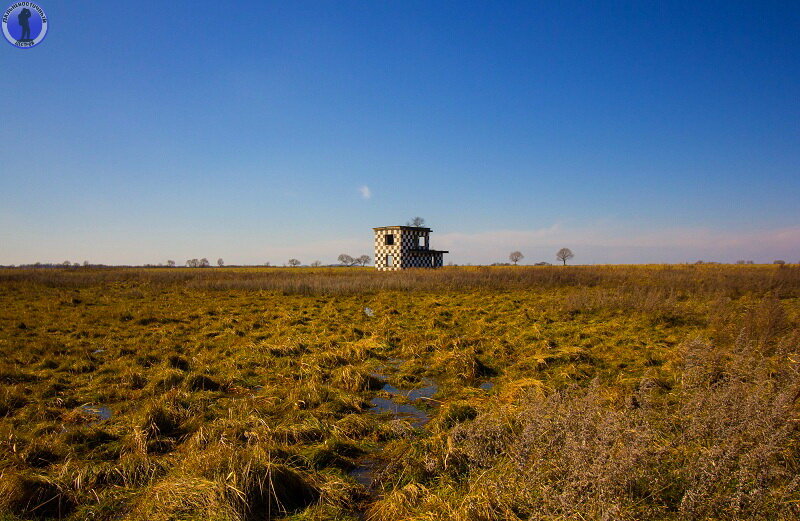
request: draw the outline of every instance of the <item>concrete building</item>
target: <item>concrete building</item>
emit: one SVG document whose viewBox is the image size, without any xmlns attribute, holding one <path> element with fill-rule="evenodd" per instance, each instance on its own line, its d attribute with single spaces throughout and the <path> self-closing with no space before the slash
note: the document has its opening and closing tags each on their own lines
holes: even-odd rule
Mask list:
<svg viewBox="0 0 800 521">
<path fill-rule="evenodd" d="M 407 226 L 390 226 L 373 228 L 375 236 L 375 267 L 379 270 L 396 270 L 410 268 L 434 268 L 443 266 L 443 254 L 449 251 L 431 249 L 429 242 L 430 228 Z"/>
</svg>

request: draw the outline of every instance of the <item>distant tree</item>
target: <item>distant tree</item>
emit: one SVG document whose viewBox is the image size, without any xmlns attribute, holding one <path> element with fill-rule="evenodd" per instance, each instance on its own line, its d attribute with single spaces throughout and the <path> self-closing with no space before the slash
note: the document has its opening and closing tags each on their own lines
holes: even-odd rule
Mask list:
<svg viewBox="0 0 800 521">
<path fill-rule="evenodd" d="M 80 267 L 80 263 L 76 262 L 75 262 L 71 265 L 74 267 Z"/>
<path fill-rule="evenodd" d="M 513 251 L 509 256 L 509 260 L 513 262 L 515 266 L 520 260 L 524 258 L 524 255 L 519 251 Z"/>
<path fill-rule="evenodd" d="M 207 258 L 201 258 L 199 262 L 199 267 L 203 268 L 208 267 L 210 267 L 210 263 Z"/>
<path fill-rule="evenodd" d="M 322 263 L 318 260 L 316 260 L 311 263 L 312 268 L 313 267 L 320 267 Z"/>
<path fill-rule="evenodd" d="M 566 265 L 566 261 L 574 257 L 573 252 L 568 248 L 562 248 L 557 252 L 556 256 L 557 260 L 562 261 L 563 265 Z"/>
<path fill-rule="evenodd" d="M 83 263 L 84 268 L 85 267 L 89 267 L 90 265 L 89 261 L 87 260 L 86 259 Z"/>
<path fill-rule="evenodd" d="M 777 260 L 773 261 L 773 264 L 778 265 L 784 265 L 785 263 L 785 261 L 783 260 Z"/>
<path fill-rule="evenodd" d="M 222 267 L 224 266 L 224 262 L 222 258 L 219 258 L 217 261 L 217 263 L 218 267 Z"/>
<path fill-rule="evenodd" d="M 365 254 L 360 256 L 356 259 L 357 262 L 361 264 L 361 266 L 366 266 L 371 261 L 371 257 L 370 256 Z"/>
<path fill-rule="evenodd" d="M 337 259 L 342 264 L 348 266 L 353 266 L 356 262 L 354 258 L 351 256 L 347 254 L 340 254 Z"/>
<path fill-rule="evenodd" d="M 738 265 L 742 265 L 746 264 L 746 261 L 744 260 L 737 260 L 736 263 Z"/>
<path fill-rule="evenodd" d="M 419 227 L 423 227 L 425 224 L 425 219 L 421 217 L 417 216 L 413 218 L 407 223 L 408 226 Z"/>
<path fill-rule="evenodd" d="M 288 265 L 292 267 L 296 267 L 300 265 L 302 263 L 297 259 L 295 259 L 293 258 L 288 261 Z"/>
<path fill-rule="evenodd" d="M 271 263 L 268 261 L 263 265 L 266 267 L 271 267 Z"/>
<path fill-rule="evenodd" d="M 65 267 L 69 267 L 71 266 L 71 262 L 68 260 L 66 260 L 61 264 Z"/>
<path fill-rule="evenodd" d="M 167 266 L 170 267 L 175 267 L 176 265 L 175 261 L 173 260 L 168 260 L 167 262 Z"/>
<path fill-rule="evenodd" d="M 187 267 L 196 268 L 200 266 L 200 262 L 197 258 L 193 259 L 187 260 L 186 265 Z"/>
<path fill-rule="evenodd" d="M 548 262 L 544 261 L 539 262 L 535 263 L 535 266 L 552 266 L 552 264 Z"/>
</svg>

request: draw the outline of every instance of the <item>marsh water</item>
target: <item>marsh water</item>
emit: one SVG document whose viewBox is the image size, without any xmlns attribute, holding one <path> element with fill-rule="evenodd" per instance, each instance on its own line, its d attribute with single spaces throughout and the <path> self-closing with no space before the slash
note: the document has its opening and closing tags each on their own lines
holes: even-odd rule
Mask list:
<svg viewBox="0 0 800 521">
<path fill-rule="evenodd" d="M 105 406 L 99 405 L 83 405 L 79 408 L 85 412 L 98 418 L 92 423 L 95 423 L 106 420 L 110 419 L 112 417 L 113 413 L 111 409 Z"/>
<path fill-rule="evenodd" d="M 422 380 L 423 387 L 412 389 L 402 389 L 385 382 L 380 391 L 390 394 L 392 398 L 387 398 L 379 396 L 372 399 L 369 412 L 376 414 L 390 413 L 397 419 L 407 420 L 415 428 L 421 427 L 430 420 L 430 415 L 424 410 L 411 403 L 398 403 L 397 398 L 403 397 L 405 402 L 417 402 L 423 399 L 429 400 L 438 390 L 438 385 L 431 379 L 426 378 Z M 386 376 L 379 374 L 374 375 L 384 381 Z"/>
<path fill-rule="evenodd" d="M 393 420 L 405 420 L 415 429 L 421 428 L 430 421 L 433 409 L 439 406 L 440 402 L 432 398 L 439 390 L 439 384 L 433 379 L 424 376 L 419 383 L 419 387 L 405 389 L 388 383 L 388 375 L 384 372 L 389 369 L 397 370 L 406 360 L 393 358 L 389 360 L 386 366 L 372 375 L 384 384 L 379 391 L 380 395 L 373 398 L 370 402 L 369 413 L 389 418 Z M 375 472 L 378 468 L 380 448 L 366 455 L 356 461 L 356 466 L 350 471 L 350 475 L 355 478 L 357 482 L 371 490 Z M 488 380 L 479 384 L 479 388 L 488 391 L 493 388 L 494 383 Z M 424 409 L 421 402 L 425 402 L 430 406 Z"/>
<path fill-rule="evenodd" d="M 368 412 L 375 415 L 388 416 L 394 420 L 406 420 L 413 428 L 422 428 L 431 418 L 429 412 L 417 406 L 421 400 L 428 400 L 434 406 L 438 403 L 430 398 L 438 391 L 439 387 L 435 381 L 429 378 L 423 378 L 421 382 L 422 387 L 411 389 L 403 389 L 391 384 L 386 381 L 388 376 L 382 372 L 376 372 L 371 374 L 383 382 L 380 392 L 385 396 L 376 396 L 371 400 Z M 368 488 L 372 485 L 375 471 L 379 462 L 377 455 L 379 450 L 361 458 L 356 462 L 356 466 L 350 473 L 358 482 Z M 391 359 L 388 365 L 393 368 L 399 367 L 404 361 L 397 359 Z"/>
</svg>

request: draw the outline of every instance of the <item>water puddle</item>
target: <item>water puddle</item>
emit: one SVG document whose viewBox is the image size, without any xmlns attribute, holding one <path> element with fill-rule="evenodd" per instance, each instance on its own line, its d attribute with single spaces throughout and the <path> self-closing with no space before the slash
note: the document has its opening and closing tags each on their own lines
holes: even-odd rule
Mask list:
<svg viewBox="0 0 800 521">
<path fill-rule="evenodd" d="M 399 388 L 385 381 L 386 375 L 379 373 L 373 373 L 373 376 L 385 382 L 380 391 L 390 394 L 390 398 L 377 396 L 371 400 L 371 407 L 369 411 L 376 414 L 390 413 L 397 419 L 403 419 L 409 421 L 413 427 L 418 428 L 423 426 L 430 418 L 428 413 L 409 402 L 416 402 L 420 400 L 429 400 L 438 390 L 438 385 L 432 380 L 424 377 L 421 382 L 423 386 L 415 389 L 405 389 Z M 396 367 L 403 361 L 394 359 L 389 362 Z M 404 397 L 403 403 L 399 403 L 395 398 Z"/>
<path fill-rule="evenodd" d="M 369 411 L 376 414 L 390 413 L 396 418 L 408 421 L 413 427 L 418 428 L 423 426 L 430 419 L 427 413 L 415 406 L 407 404 L 399 404 L 389 399 L 381 397 L 377 397 L 370 401 L 371 407 Z"/>
<path fill-rule="evenodd" d="M 431 415 L 425 409 L 421 408 L 423 401 L 435 407 L 442 403 L 432 398 L 439 391 L 439 385 L 432 379 L 424 377 L 418 382 L 419 387 L 408 389 L 396 386 L 387 382 L 389 372 L 398 373 L 405 360 L 396 358 L 390 358 L 384 367 L 371 374 L 383 383 L 378 395 L 370 401 L 369 413 L 385 416 L 390 416 L 392 420 L 402 420 L 408 422 L 414 429 L 420 429 L 431 420 Z M 377 473 L 384 464 L 380 456 L 382 445 L 375 450 L 363 455 L 355 461 L 355 467 L 349 472 L 350 476 L 367 490 L 367 496 L 372 497 L 379 492 L 375 490 L 375 478 Z M 491 391 L 495 383 L 487 380 L 480 383 L 478 387 L 485 391 Z"/>
<path fill-rule="evenodd" d="M 419 388 L 406 390 L 398 388 L 386 382 L 381 390 L 389 393 L 393 395 L 403 396 L 410 401 L 415 401 L 421 399 L 430 399 L 438 390 L 438 385 L 427 377 L 422 380 L 423 387 Z M 381 375 L 376 375 L 380 378 L 381 378 Z"/>
<path fill-rule="evenodd" d="M 98 419 L 91 423 L 96 423 L 110 419 L 112 417 L 113 413 L 111 409 L 105 406 L 97 405 L 83 405 L 79 407 L 82 411 L 94 416 Z"/>
<path fill-rule="evenodd" d="M 373 476 L 378 466 L 378 462 L 377 458 L 371 456 L 367 456 L 356 461 L 356 467 L 348 473 L 356 480 L 356 482 L 368 489 L 370 489 L 373 483 Z"/>
<path fill-rule="evenodd" d="M 379 391 L 385 396 L 377 396 L 371 400 L 369 412 L 378 415 L 391 415 L 393 419 L 405 420 L 414 428 L 422 428 L 431 418 L 428 412 L 413 404 L 425 400 L 437 403 L 432 397 L 438 390 L 438 384 L 427 377 L 421 380 L 422 387 L 411 389 L 403 389 L 386 382 L 387 375 L 381 372 L 376 372 L 371 374 L 385 383 Z M 357 482 L 368 489 L 372 487 L 375 472 L 380 463 L 379 459 L 373 455 L 366 455 L 356 462 L 356 467 L 349 473 Z M 389 360 L 387 366 L 396 370 L 405 360 L 393 358 Z"/>
</svg>

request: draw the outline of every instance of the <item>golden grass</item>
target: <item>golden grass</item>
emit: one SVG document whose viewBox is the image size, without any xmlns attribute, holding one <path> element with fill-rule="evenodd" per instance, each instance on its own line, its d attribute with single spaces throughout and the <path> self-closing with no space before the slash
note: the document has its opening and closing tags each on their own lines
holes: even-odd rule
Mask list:
<svg viewBox="0 0 800 521">
<path fill-rule="evenodd" d="M 792 266 L 648 266 L 454 268 L 386 273 L 365 269 L 0 269 L 0 519 L 209 519 L 245 521 L 264 518 L 397 520 L 404 519 L 791 519 L 800 516 L 799 379 L 800 268 Z M 439 387 L 432 399 L 415 402 L 433 417 L 423 429 L 369 413 L 369 401 L 381 392 L 376 372 L 403 389 L 435 381 Z M 348 472 L 368 457 L 375 463 L 375 483 L 370 489 L 359 484 Z M 112 417 L 99 418 L 96 407 L 107 407 Z"/>
</svg>

